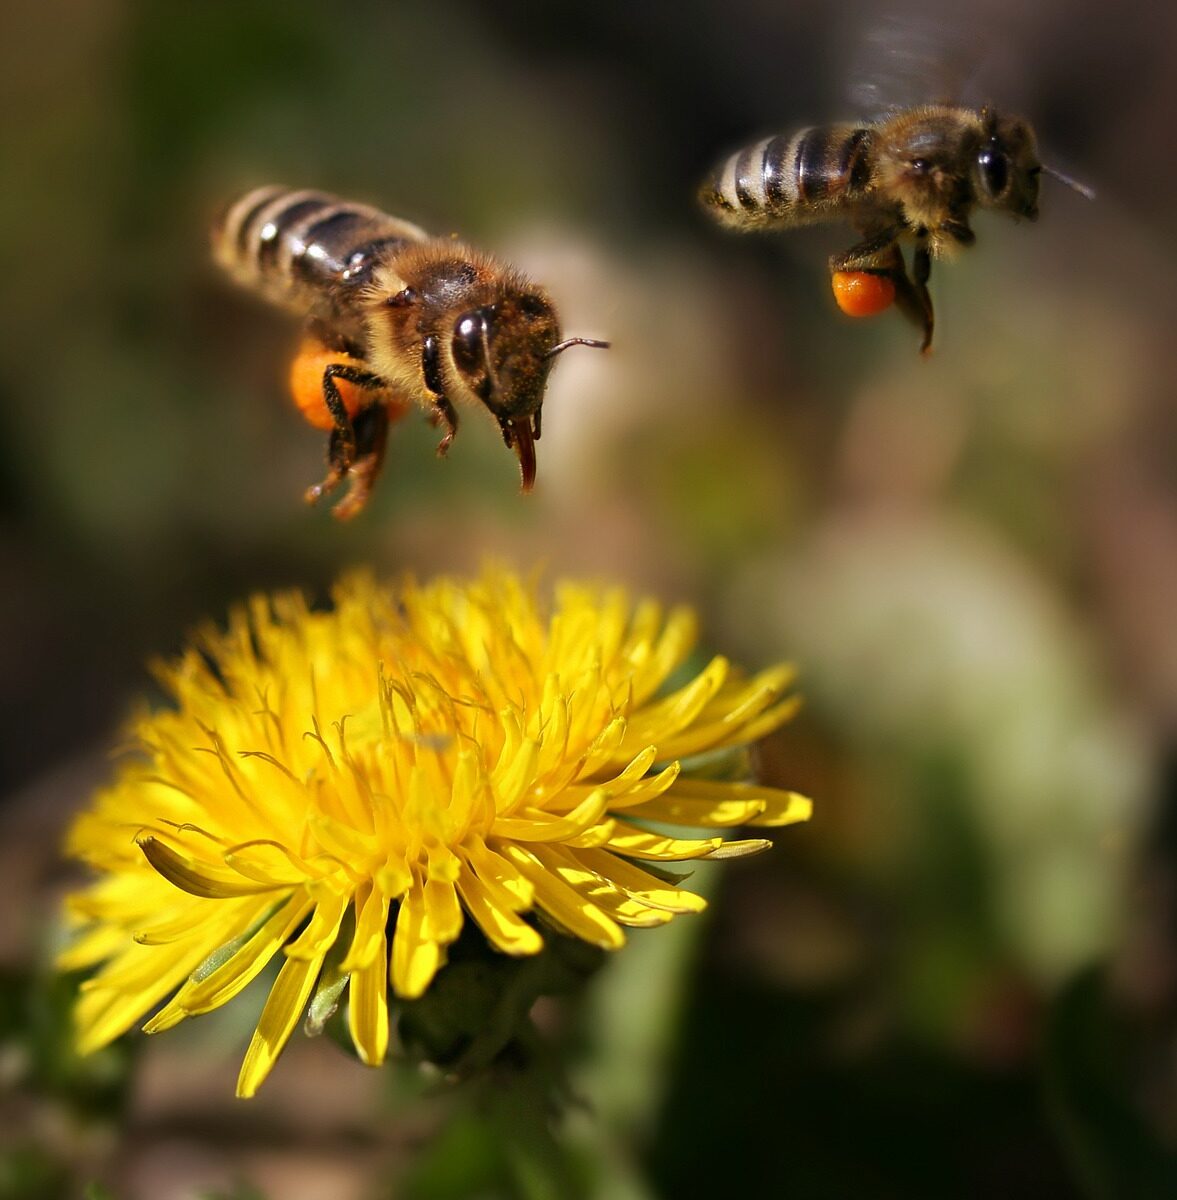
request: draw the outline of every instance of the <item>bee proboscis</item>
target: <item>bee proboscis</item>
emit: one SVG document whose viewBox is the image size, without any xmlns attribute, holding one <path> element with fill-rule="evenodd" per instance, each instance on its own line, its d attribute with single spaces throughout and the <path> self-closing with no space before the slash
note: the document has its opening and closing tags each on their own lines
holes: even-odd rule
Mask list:
<svg viewBox="0 0 1177 1200">
<path fill-rule="evenodd" d="M 437 451 L 444 456 L 458 429 L 458 407 L 467 402 L 485 407 L 497 421 L 505 442 L 518 456 L 525 493 L 534 485 L 543 396 L 553 359 L 573 345 L 608 346 L 592 338 L 561 338 L 556 308 L 546 292 L 515 269 L 452 238 L 433 238 L 415 225 L 372 208 L 317 192 L 266 186 L 249 191 L 230 206 L 211 234 L 215 259 L 241 284 L 306 319 L 303 343 L 290 375 L 295 402 L 310 423 L 330 431 L 327 476 L 305 494 L 312 503 L 349 480 L 348 493 L 332 510 L 339 519 L 351 518 L 363 509 L 382 464 L 389 423 L 416 402 L 444 432 Z"/>
<path fill-rule="evenodd" d="M 782 229 L 821 222 L 848 221 L 862 239 L 847 251 L 829 259 L 836 290 L 858 273 L 880 277 L 894 287 L 894 303 L 922 332 L 921 351 L 930 350 L 935 316 L 927 285 L 933 261 L 976 241 L 969 220 L 974 208 L 987 208 L 1032 221 L 1038 217 L 1039 175 L 1045 170 L 1089 197 L 1090 190 L 1039 162 L 1034 131 L 1027 121 L 982 109 L 942 105 L 905 108 L 873 123 L 848 123 L 806 128 L 793 134 L 766 138 L 728 157 L 700 188 L 700 202 L 718 223 L 739 231 Z M 906 241 L 913 244 L 910 275 L 901 248 Z M 887 302 L 882 297 L 861 311 L 875 311 Z"/>
</svg>

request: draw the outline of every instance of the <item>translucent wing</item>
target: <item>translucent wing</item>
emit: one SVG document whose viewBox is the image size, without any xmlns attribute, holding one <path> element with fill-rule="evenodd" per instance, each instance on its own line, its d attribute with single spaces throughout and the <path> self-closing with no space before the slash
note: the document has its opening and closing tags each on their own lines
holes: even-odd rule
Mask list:
<svg viewBox="0 0 1177 1200">
<path fill-rule="evenodd" d="M 983 99 L 971 95 L 983 61 L 987 59 L 988 40 L 977 23 L 962 13 L 933 12 L 910 9 L 858 15 L 856 23 L 847 27 L 844 44 L 849 47 L 847 95 L 855 113 L 861 116 L 879 116 L 898 109 L 924 104 L 956 104 Z"/>
</svg>

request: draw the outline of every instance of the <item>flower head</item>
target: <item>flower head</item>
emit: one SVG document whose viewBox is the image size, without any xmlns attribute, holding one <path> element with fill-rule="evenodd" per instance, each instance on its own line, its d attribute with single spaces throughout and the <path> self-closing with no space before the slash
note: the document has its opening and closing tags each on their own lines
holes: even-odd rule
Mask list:
<svg viewBox="0 0 1177 1200">
<path fill-rule="evenodd" d="M 84 985 L 76 1012 L 82 1051 L 101 1048 L 166 999 L 144 1028 L 154 1033 L 227 1003 L 280 952 L 283 960 L 242 1067 L 237 1092 L 250 1096 L 260 1084 L 309 1004 L 311 1023 L 348 988 L 348 1029 L 358 1053 L 369 1064 L 382 1062 L 389 1044 L 388 990 L 408 999 L 424 994 L 466 921 L 474 921 L 492 947 L 510 956 L 536 954 L 547 926 L 609 950 L 623 945 L 623 927 L 657 926 L 705 902 L 640 865 L 752 852 L 768 843 L 659 832 L 664 823 L 701 829 L 784 824 L 807 818 L 811 805 L 795 792 L 689 777 L 681 759 L 753 742 L 786 721 L 795 709 L 786 666 L 743 679 L 718 657 L 687 682 L 667 688 L 695 640 L 693 615 L 644 601 L 632 607 L 623 591 L 564 583 L 546 603 L 512 574 L 491 568 L 477 581 L 383 587 L 361 574 L 338 586 L 332 611 L 314 612 L 297 593 L 257 599 L 231 615 L 227 630 L 204 629 L 181 658 L 156 670 L 176 706 L 139 714 L 130 730 L 134 752 L 71 830 L 68 849 L 100 874 L 68 903 L 79 936 L 61 960 L 69 968 L 103 965 Z"/>
</svg>

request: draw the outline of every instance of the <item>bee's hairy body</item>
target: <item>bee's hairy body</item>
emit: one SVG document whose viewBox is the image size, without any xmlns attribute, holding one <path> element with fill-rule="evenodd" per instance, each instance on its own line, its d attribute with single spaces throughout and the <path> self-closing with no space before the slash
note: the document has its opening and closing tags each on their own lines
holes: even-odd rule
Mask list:
<svg viewBox="0 0 1177 1200">
<path fill-rule="evenodd" d="M 844 217 L 850 218 L 867 197 L 871 184 L 870 150 L 874 132 L 867 126 L 831 125 L 805 128 L 793 134 L 767 138 L 730 156 L 720 167 L 701 194 L 717 220 L 732 229 L 747 230 L 797 226 Z"/>
<path fill-rule="evenodd" d="M 875 123 L 845 123 L 805 128 L 793 134 L 767 138 L 726 158 L 700 189 L 700 203 L 720 225 L 739 231 L 785 229 L 813 223 L 846 221 L 865 239 L 850 251 L 831 260 L 831 269 L 875 272 L 894 279 L 901 308 L 924 329 L 924 350 L 931 344 L 932 310 L 925 286 L 932 259 L 974 242 L 968 222 L 973 207 L 989 207 L 1032 219 L 1037 216 L 1038 164 L 1033 132 L 1025 121 L 965 107 L 930 105 L 901 110 Z M 913 279 L 908 279 L 898 243 L 902 240 L 916 241 Z"/>
<path fill-rule="evenodd" d="M 307 495 L 313 501 L 350 475 L 351 491 L 334 513 L 349 518 L 362 508 L 381 462 L 389 412 L 397 415 L 407 400 L 421 405 L 446 432 L 438 451 L 445 454 L 457 428 L 456 403 L 486 406 L 498 422 L 505 440 L 518 454 L 527 491 L 535 478 L 534 442 L 540 435 L 540 410 L 551 358 L 574 339 L 560 345 L 556 309 L 543 290 L 507 265 L 456 240 L 431 237 L 417 226 L 375 209 L 320 193 L 269 186 L 249 191 L 230 206 L 212 233 L 213 256 L 237 282 L 275 304 L 308 319 L 303 361 L 318 361 L 325 351 L 338 351 L 338 360 L 323 369 L 322 398 L 333 424 L 328 477 Z M 359 410 L 340 399 L 338 381 L 363 389 L 371 401 Z M 296 396 L 296 401 L 311 420 L 312 398 Z"/>
<path fill-rule="evenodd" d="M 302 314 L 329 303 L 338 318 L 357 317 L 362 288 L 371 283 L 374 266 L 413 245 L 428 241 L 428 235 L 416 225 L 389 216 L 370 206 L 341 201 L 322 193 L 267 186 L 248 192 L 231 206 L 213 232 L 213 250 L 218 262 L 239 282 L 281 306 Z"/>
</svg>

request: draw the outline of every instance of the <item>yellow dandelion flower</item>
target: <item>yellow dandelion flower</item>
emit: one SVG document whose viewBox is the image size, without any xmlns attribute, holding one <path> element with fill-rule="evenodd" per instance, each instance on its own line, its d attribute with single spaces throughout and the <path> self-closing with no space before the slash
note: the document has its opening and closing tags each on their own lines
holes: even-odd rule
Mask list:
<svg viewBox="0 0 1177 1200">
<path fill-rule="evenodd" d="M 624 592 L 564 582 L 546 602 L 506 570 L 488 569 L 480 579 L 382 587 L 362 574 L 337 587 L 332 611 L 314 612 L 297 593 L 258 598 L 231 614 L 226 630 L 203 629 L 179 660 L 156 668 L 176 707 L 143 713 L 131 723 L 132 754 L 71 830 L 67 850 L 98 872 L 98 880 L 67 902 L 78 937 L 60 959 L 64 968 L 102 967 L 83 985 L 76 1016 L 83 1053 L 104 1046 L 165 1000 L 144 1028 L 154 1033 L 229 1002 L 281 952 L 282 961 L 240 1072 L 238 1095 L 253 1095 L 310 1003 L 348 991 L 347 1029 L 362 1061 L 378 1065 L 389 1048 L 389 992 L 412 999 L 426 991 L 467 919 L 504 955 L 537 954 L 545 926 L 610 950 L 623 945 L 623 927 L 657 926 L 705 902 L 640 865 L 749 853 L 767 842 L 660 832 L 667 823 L 693 829 L 783 825 L 809 817 L 810 801 L 790 791 L 690 777 L 681 759 L 753 742 L 785 722 L 795 710 L 787 666 L 742 678 L 719 656 L 681 687 L 665 686 L 693 646 L 696 624 L 689 610 L 663 611 L 649 599 L 632 607 Z"/>
</svg>

